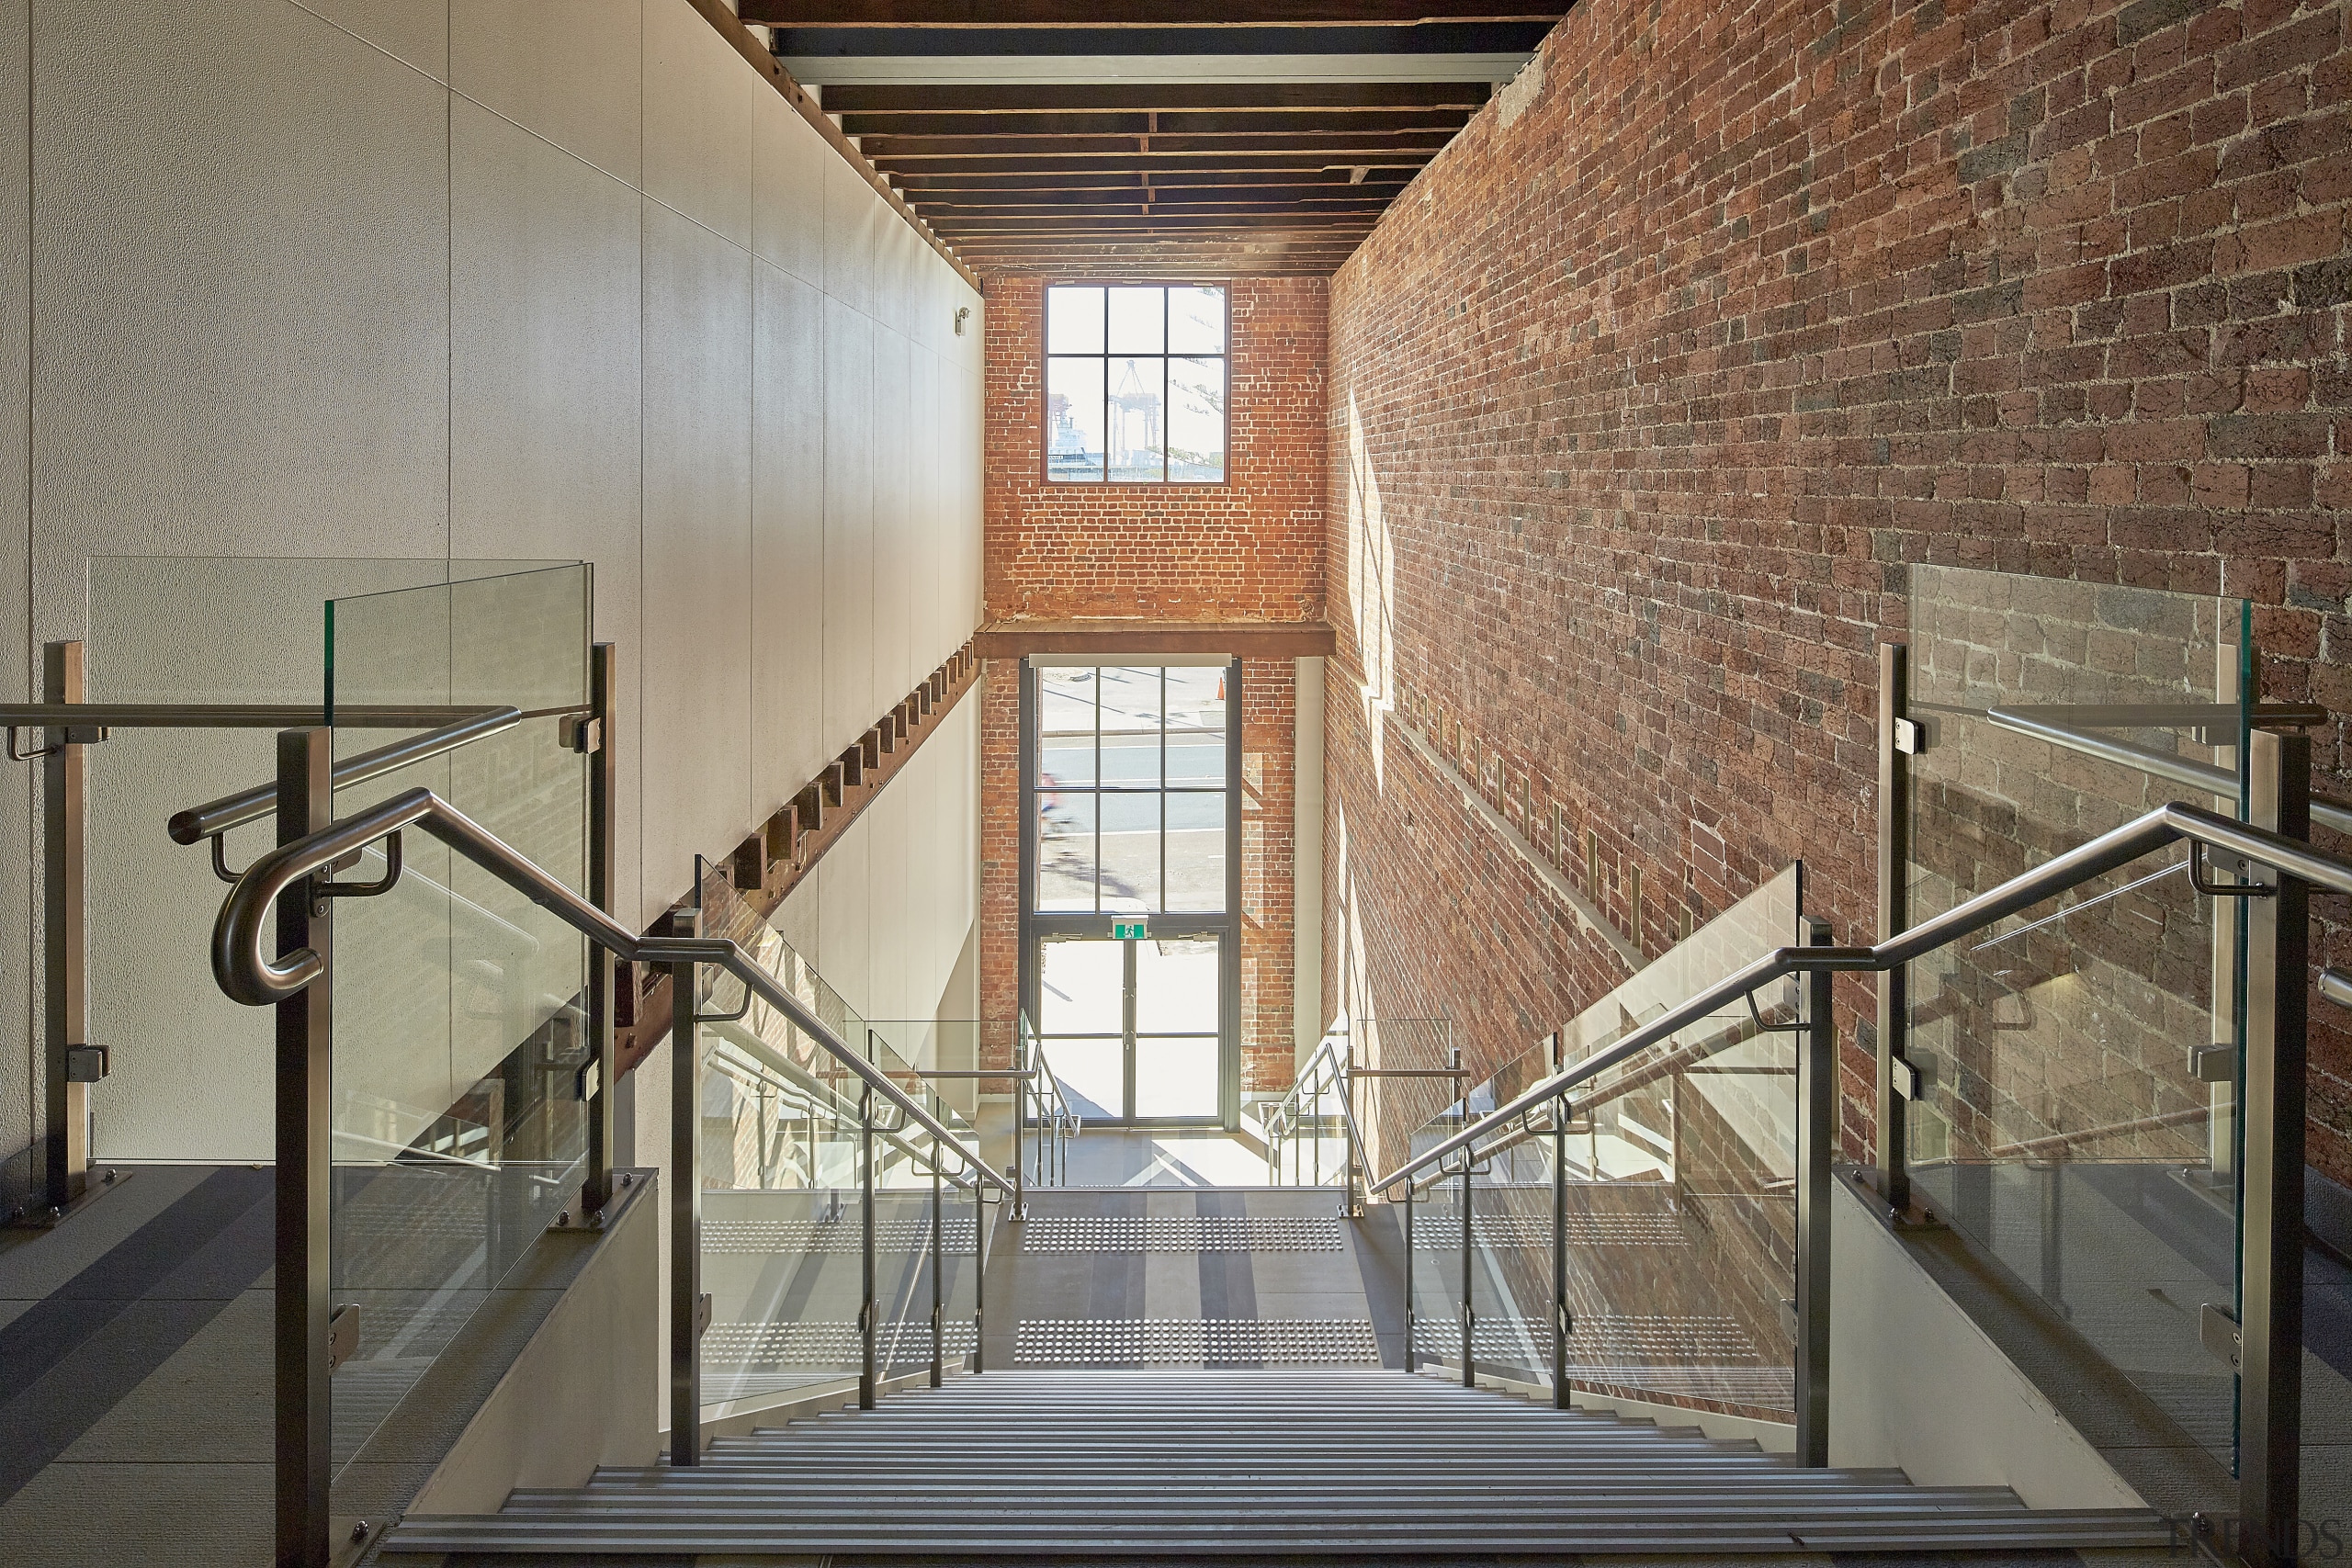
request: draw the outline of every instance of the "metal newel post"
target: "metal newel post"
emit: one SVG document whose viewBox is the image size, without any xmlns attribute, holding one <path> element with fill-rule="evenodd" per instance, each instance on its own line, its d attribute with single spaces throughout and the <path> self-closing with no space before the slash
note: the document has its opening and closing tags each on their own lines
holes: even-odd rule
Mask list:
<svg viewBox="0 0 2352 1568">
<path fill-rule="evenodd" d="M 1415 1200 L 1414 1189 L 1409 1179 L 1405 1184 L 1404 1214 L 1402 1225 L 1405 1263 L 1405 1338 L 1404 1369 L 1409 1375 L 1418 1370 L 1416 1351 L 1416 1325 L 1413 1290 L 1415 1268 L 1413 1232 Z"/>
<path fill-rule="evenodd" d="M 327 872 L 281 895 L 277 903 L 277 950 L 281 954 L 311 949 L 326 964 L 317 979 L 276 1007 L 275 1251 L 276 1558 L 278 1568 L 324 1568 L 330 1558 L 330 1483 L 332 1475 L 330 1096 L 333 967 L 331 899 L 319 891 Z M 280 732 L 277 748 L 277 839 L 281 845 L 298 840 L 332 823 L 333 729 L 311 727 Z"/>
<path fill-rule="evenodd" d="M 1889 941 L 1907 928 L 1908 786 L 1910 749 L 1898 741 L 1901 734 L 1913 734 L 1907 716 L 1907 646 L 1891 642 L 1880 644 L 1878 727 L 1878 941 Z M 1910 1081 L 1904 1053 L 1907 1031 L 1907 970 L 1900 965 L 1879 972 L 1876 1016 L 1876 1161 L 1882 1195 L 1897 1213 L 1910 1208 L 1910 1184 L 1907 1168 L 1905 1089 Z"/>
<path fill-rule="evenodd" d="M 1012 1221 L 1018 1223 L 1025 1219 L 1025 1181 L 1023 1170 L 1023 1123 L 1027 1113 L 1026 1096 L 1032 1080 L 1023 1076 L 1028 1068 L 1031 1056 L 1026 1032 L 1024 1028 L 1017 1031 L 1012 1097 L 1013 1148 L 1012 1172 L 1015 1189 Z"/>
<path fill-rule="evenodd" d="M 695 964 L 669 964 L 672 1006 L 670 1185 L 672 1269 L 670 1363 L 671 1463 L 677 1468 L 699 1464 L 700 1379 L 699 1340 L 705 1321 L 700 1279 L 699 1218 L 700 1064 Z M 689 937 L 700 935 L 700 911 L 688 909 L 673 915 L 673 934 Z"/>
<path fill-rule="evenodd" d="M 985 1371 L 985 1346 L 984 1328 L 988 1224 L 987 1189 L 977 1164 L 967 1161 L 973 1174 L 972 1195 L 974 1227 L 974 1253 L 975 1290 L 973 1371 L 976 1375 Z"/>
<path fill-rule="evenodd" d="M 861 1303 L 858 1318 L 861 1340 L 861 1366 L 858 1388 L 859 1409 L 874 1409 L 876 1402 L 876 1261 L 873 1098 L 872 1085 L 864 1087 L 860 1099 L 860 1165 L 862 1219 Z"/>
<path fill-rule="evenodd" d="M 1832 1006 L 1832 973 L 1822 969 L 1806 976 L 1805 1031 L 1798 1037 L 1798 1161 L 1795 1276 L 1797 1331 L 1794 1380 L 1798 1460 L 1803 1466 L 1820 1467 L 1828 1464 L 1831 1244 L 1831 1171 L 1837 1128 L 1838 1064 Z M 1807 945 L 1829 946 L 1832 935 L 1826 919 L 1807 920 Z"/>
<path fill-rule="evenodd" d="M 588 1059 L 582 1067 L 587 1145 L 581 1207 L 583 1215 L 599 1212 L 610 1201 L 616 1147 L 614 1041 L 616 963 L 602 943 L 588 943 Z M 588 818 L 587 897 L 608 915 L 614 911 L 613 856 L 616 800 L 614 757 L 615 645 L 600 642 L 590 650 L 590 713 L 580 744 L 593 747 L 588 755 Z"/>
<path fill-rule="evenodd" d="M 60 1213 L 85 1192 L 89 1156 L 89 1083 L 73 1070 L 73 1053 L 88 1043 L 85 891 L 86 804 L 86 750 L 67 728 L 50 728 L 43 737 L 43 898 L 47 1204 Z M 76 640 L 46 645 L 43 697 L 48 704 L 83 703 L 85 699 L 84 645 Z"/>
<path fill-rule="evenodd" d="M 2308 953 L 2308 885 L 2266 867 L 2253 875 L 2277 891 L 2244 900 L 2247 911 L 2246 1032 L 2242 1099 L 2243 1127 L 2239 1405 L 2240 1551 L 2257 1568 L 2295 1562 L 2299 1550 L 2303 1281 Z M 2309 839 L 2310 740 L 2304 734 L 2256 731 L 2250 738 L 2248 816 L 2253 824 L 2298 840 Z"/>
<path fill-rule="evenodd" d="M 934 1137 L 932 1141 L 933 1188 L 932 1194 L 932 1308 L 931 1316 L 932 1348 L 930 1387 L 938 1388 L 944 1383 L 944 1201 L 939 1141 Z"/>
<path fill-rule="evenodd" d="M 1463 1386 L 1466 1388 L 1476 1387 L 1474 1344 L 1473 1169 L 1476 1160 L 1472 1150 L 1465 1148 L 1461 1176 L 1462 1246 L 1462 1297 L 1460 1315 Z"/>
<path fill-rule="evenodd" d="M 1566 1235 L 1566 1188 L 1565 1169 L 1566 1127 L 1572 1107 L 1564 1094 L 1553 1101 L 1553 1402 L 1555 1408 L 1567 1410 L 1571 1403 L 1567 1371 L 1567 1341 L 1572 1325 L 1568 1303 Z M 1550 1037 L 1552 1070 L 1556 1074 L 1563 1066 L 1564 1040 L 1556 1030 Z"/>
</svg>

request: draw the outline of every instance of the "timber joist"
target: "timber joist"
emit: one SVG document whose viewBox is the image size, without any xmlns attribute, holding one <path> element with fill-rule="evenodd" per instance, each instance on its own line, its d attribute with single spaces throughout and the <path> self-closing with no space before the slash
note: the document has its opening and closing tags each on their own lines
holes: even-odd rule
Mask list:
<svg viewBox="0 0 2352 1568">
<path fill-rule="evenodd" d="M 769 919 L 910 759 L 977 680 L 983 667 L 977 635 L 808 782 L 737 846 L 726 862 L 730 881 L 741 897 L 763 919 Z M 615 1058 L 618 1074 L 629 1072 L 668 1035 L 671 1017 L 668 979 L 653 969 L 636 974 L 624 963 L 617 985 Z M 648 932 L 665 930 L 669 917 L 665 914 Z"/>
<path fill-rule="evenodd" d="M 1358 246 L 1392 201 L 1517 73 L 1566 6 L 1488 0 L 741 0 L 741 20 L 770 27 L 772 47 L 889 187 L 964 263 L 984 271 L 1163 278 L 1331 272 Z"/>
</svg>

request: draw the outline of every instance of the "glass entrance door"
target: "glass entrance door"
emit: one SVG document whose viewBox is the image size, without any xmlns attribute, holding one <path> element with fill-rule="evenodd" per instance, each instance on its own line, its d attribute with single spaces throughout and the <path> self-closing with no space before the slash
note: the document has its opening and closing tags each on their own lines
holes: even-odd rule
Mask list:
<svg viewBox="0 0 2352 1568">
<path fill-rule="evenodd" d="M 1090 936 L 1046 936 L 1039 944 L 1038 1026 L 1041 1039 L 1061 1085 L 1080 1116 L 1093 1122 L 1216 1122 L 1219 1112 L 1221 935 L 1213 933 L 1122 940 Z"/>
<path fill-rule="evenodd" d="M 1238 1125 L 1240 1023 L 1241 661 L 1162 666 L 1064 664 L 1034 659 L 1023 662 L 1022 997 L 1056 1075 L 1091 1122 Z"/>
</svg>

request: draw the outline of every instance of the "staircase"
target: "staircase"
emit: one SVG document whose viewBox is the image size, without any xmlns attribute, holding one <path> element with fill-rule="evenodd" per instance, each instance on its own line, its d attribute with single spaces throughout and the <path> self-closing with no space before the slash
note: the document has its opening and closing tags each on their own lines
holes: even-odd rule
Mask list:
<svg viewBox="0 0 2352 1568">
<path fill-rule="evenodd" d="M 910 1555 L 1008 1558 L 1279 1555 L 1345 1558 L 1591 1552 L 2001 1551 L 2166 1546 L 2165 1526 L 2149 1511 L 2029 1511 L 2007 1487 L 1915 1487 L 1900 1471 L 1805 1471 L 1753 1445 L 1581 1411 L 1567 1412 L 1391 1371 L 1282 1371 L 993 1372 L 887 1401 L 877 1411 L 834 1413 L 714 1444 L 698 1470 L 606 1470 L 580 1492 L 516 1492 L 496 1517 L 408 1519 L 388 1534 L 381 1561 L 390 1567 L 414 1554 L 727 1554 L 729 1562 L 774 1557 L 875 1559 Z"/>
</svg>

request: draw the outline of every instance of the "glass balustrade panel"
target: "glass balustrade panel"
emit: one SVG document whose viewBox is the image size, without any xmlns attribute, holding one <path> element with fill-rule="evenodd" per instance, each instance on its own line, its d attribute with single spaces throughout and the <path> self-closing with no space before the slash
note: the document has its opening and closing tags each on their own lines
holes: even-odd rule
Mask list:
<svg viewBox="0 0 2352 1568">
<path fill-rule="evenodd" d="M 705 1409 L 757 1406 L 820 1390 L 840 1388 L 857 1377 L 864 1356 L 858 1324 L 865 1247 L 863 1081 L 814 1035 L 732 975 L 704 965 L 702 1129 L 703 1285 L 712 1298 L 712 1324 L 702 1343 Z M 702 932 L 733 942 L 842 1043 L 864 1048 L 865 1024 L 734 889 L 721 867 L 705 862 L 697 879 Z"/>
<path fill-rule="evenodd" d="M 2218 1486 L 2234 1452 L 2234 1378 L 2201 1344 L 2202 1307 L 2233 1307 L 2236 1261 L 2233 1087 L 2240 1044 L 2238 902 L 2198 894 L 2182 848 L 2144 858 L 1912 964 L 1905 1052 L 1924 1082 L 1905 1111 L 1909 1166 L 1917 1196 L 2003 1269 L 2038 1328 L 2086 1371 L 2117 1372 L 2158 1410 L 2159 1442 L 2201 1450 Z M 1920 566 L 1910 570 L 1908 709 L 1922 733 L 1909 769 L 1909 918 L 1921 921 L 2170 800 L 2239 816 L 2241 763 L 2253 693 L 2249 607 L 2240 600 Z"/>
<path fill-rule="evenodd" d="M 365 1512 L 375 1462 L 369 1441 L 560 1213 L 576 1209 L 587 1139 L 582 1073 L 588 1061 L 584 942 L 567 926 L 419 830 L 403 833 L 401 875 L 384 892 L 334 902 L 332 1270 L 335 1303 L 359 1312 L 358 1350 L 334 1373 L 334 1420 L 340 1510 Z M 334 792 L 339 818 L 415 788 L 428 788 L 574 890 L 585 891 L 587 761 L 561 725 L 586 711 L 590 570 L 576 566 L 444 572 L 449 580 L 334 595 L 324 607 L 324 705 L 338 767 L 431 726 L 386 723 L 372 708 L 518 709 L 529 717 L 462 749 Z M 378 842 L 336 873 L 338 882 L 364 886 L 390 875 L 388 846 Z"/>
<path fill-rule="evenodd" d="M 1464 1279 L 1460 1164 L 1426 1188 L 1415 1222 L 1415 1301 L 1426 1330 L 1422 1349 L 1459 1366 L 1461 1306 L 1469 1304 L 1479 1368 L 1507 1380 L 1548 1388 L 1552 1380 L 1554 1205 L 1565 1204 L 1571 1386 L 1623 1397 L 1727 1411 L 1771 1421 L 1792 1421 L 1796 983 L 1783 980 L 1666 1037 L 1577 1087 L 1556 1136 L 1551 1108 L 1534 1107 L 1515 1125 L 1482 1141 L 1471 1176 L 1468 1277 Z M 1548 1039 L 1505 1063 L 1408 1135 L 1413 1151 L 1425 1151 L 1516 1099 L 1558 1068 L 1593 1058 L 1684 1000 L 1799 937 L 1802 874 L 1792 865 L 1639 972 Z"/>
</svg>

